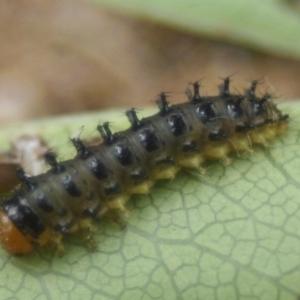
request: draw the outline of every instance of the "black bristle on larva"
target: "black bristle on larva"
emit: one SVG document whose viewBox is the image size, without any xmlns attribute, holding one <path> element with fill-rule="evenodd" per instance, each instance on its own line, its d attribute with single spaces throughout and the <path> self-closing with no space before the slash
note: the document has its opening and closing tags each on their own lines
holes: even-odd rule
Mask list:
<svg viewBox="0 0 300 300">
<path fill-rule="evenodd" d="M 193 89 L 193 94 L 191 94 L 189 90 L 187 92 L 186 90 L 186 94 L 188 95 L 189 100 L 193 103 L 199 103 L 201 102 L 200 89 L 200 85 L 199 81 L 195 81 L 197 82 L 192 83 Z"/>
<path fill-rule="evenodd" d="M 166 93 L 161 93 L 159 96 L 159 97 L 156 102 L 157 102 L 158 107 L 160 111 L 160 113 L 163 117 L 164 116 L 170 112 L 171 110 L 171 109 L 167 100 L 167 96 Z"/>
<path fill-rule="evenodd" d="M 113 143 L 116 139 L 114 135 L 112 133 L 109 126 L 109 122 L 105 122 L 103 125 L 99 125 L 98 124 L 97 129 L 101 135 L 101 136 L 105 143 L 109 145 Z"/>
<path fill-rule="evenodd" d="M 79 138 L 72 138 L 70 139 L 74 146 L 77 152 L 78 157 L 82 159 L 84 159 L 88 158 L 91 154 L 91 153 L 83 143 L 81 139 Z"/>
<path fill-rule="evenodd" d="M 143 122 L 140 121 L 137 116 L 136 110 L 133 108 L 131 109 L 127 111 L 126 110 L 126 115 L 128 119 L 131 124 L 132 131 L 133 129 L 134 131 L 142 127 L 143 126 Z"/>
<path fill-rule="evenodd" d="M 223 79 L 223 83 L 220 87 L 221 93 L 221 95 L 226 97 L 230 96 L 230 92 L 229 88 L 230 84 L 230 77 L 227 77 Z"/>
<path fill-rule="evenodd" d="M 260 82 L 257 80 L 252 80 L 251 84 L 249 89 L 246 89 L 246 94 L 250 97 L 255 97 L 255 93 L 257 86 Z"/>
<path fill-rule="evenodd" d="M 46 161 L 51 167 L 53 172 L 56 173 L 60 173 L 64 171 L 65 169 L 62 165 L 58 163 L 55 153 L 51 152 L 52 151 L 47 151 L 44 155 L 44 157 Z"/>
<path fill-rule="evenodd" d="M 66 234 L 87 232 L 92 228 L 91 221 L 100 219 L 106 215 L 121 224 L 119 218 L 112 211 L 118 209 L 128 214 L 125 205 L 132 194 L 146 194 L 157 180 L 174 178 L 181 168 L 202 169 L 201 164 L 208 160 L 221 159 L 227 162 L 229 153 L 252 152 L 252 144 L 268 145 L 268 141 L 286 130 L 288 115 L 282 113 L 273 102 L 269 94 L 259 97 L 254 94 L 259 81 L 254 80 L 244 95 L 231 94 L 229 90 L 230 77 L 225 77 L 221 86 L 221 94 L 217 96 L 200 96 L 200 81 L 193 82 L 193 91 L 187 91 L 188 102 L 169 106 L 166 93 L 161 93 L 157 102 L 159 110 L 157 114 L 141 119 L 137 115 L 137 110 L 133 108 L 126 111 L 126 115 L 131 125 L 128 129 L 113 134 L 107 121 L 97 127 L 103 140 L 98 146 L 86 146 L 80 138 L 70 138 L 77 151 L 77 155 L 73 158 L 59 163 L 52 152 L 45 153 L 45 159 L 52 169 L 40 175 L 29 177 L 20 167 L 18 170 L 19 178 L 24 183 L 23 187 L 16 189 L 12 196 L 1 203 L 0 218 L 8 218 L 29 243 L 43 244 L 54 243 L 60 251 L 63 247 L 60 239 Z M 23 250 L 7 250 L 15 254 L 27 252 Z M 1 240 L 5 239 L 2 233 Z"/>
</svg>

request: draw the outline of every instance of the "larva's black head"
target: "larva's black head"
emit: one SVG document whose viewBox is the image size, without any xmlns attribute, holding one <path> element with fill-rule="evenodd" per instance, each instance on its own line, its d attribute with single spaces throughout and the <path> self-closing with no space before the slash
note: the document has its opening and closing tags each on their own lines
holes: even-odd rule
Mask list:
<svg viewBox="0 0 300 300">
<path fill-rule="evenodd" d="M 15 194 L 9 199 L 4 201 L 1 205 L 3 209 L 6 213 L 9 218 L 15 225 L 23 234 L 28 234 L 34 238 L 37 238 L 45 229 L 44 223 L 40 217 L 37 214 L 31 207 L 27 200 L 21 195 Z"/>
</svg>

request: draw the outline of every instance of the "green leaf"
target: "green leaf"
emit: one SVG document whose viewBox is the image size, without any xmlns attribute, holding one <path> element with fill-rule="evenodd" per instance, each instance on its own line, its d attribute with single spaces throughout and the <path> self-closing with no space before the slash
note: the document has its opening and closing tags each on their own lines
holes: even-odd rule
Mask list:
<svg viewBox="0 0 300 300">
<path fill-rule="evenodd" d="M 136 0 L 90 0 L 109 9 L 132 15 L 144 20 L 149 20 L 170 26 L 180 30 L 205 36 L 214 39 L 233 42 L 255 50 L 261 51 L 276 55 L 280 55 L 298 59 L 300 58 L 300 41 L 299 37 L 300 27 L 300 20 L 299 11 L 288 5 L 289 2 L 269 0 L 270 1 L 252 0 L 169 0 L 165 1 L 157 0 L 146 0 L 142 1 Z"/>
<path fill-rule="evenodd" d="M 300 106 L 290 105 L 282 109 L 286 111 L 292 110 L 289 130 L 281 137 L 273 141 L 270 149 L 256 148 L 255 155 L 235 157 L 231 165 L 226 167 L 221 162 L 211 163 L 205 176 L 192 172 L 181 172 L 174 181 L 158 181 L 149 196 L 134 196 L 128 204 L 131 213 L 127 228 L 122 231 L 109 221 L 101 222 L 95 238 L 99 246 L 97 252 L 90 252 L 83 243 L 73 240 L 68 243 L 69 249 L 65 256 L 59 258 L 49 251 L 42 251 L 38 254 L 19 258 L 13 257 L 0 250 L 0 281 L 1 299 L 199 299 L 280 299 L 285 300 L 298 299 L 300 292 L 300 158 L 299 136 Z M 2 128 L 0 135 L 2 149 L 7 149 L 11 137 L 22 132 L 33 131 L 40 133 L 63 158 L 70 157 L 68 135 L 85 124 L 84 134 L 89 137 L 95 133 L 94 127 L 101 121 L 111 120 L 115 129 L 126 128 L 124 113 L 112 111 L 86 115 L 51 119 Z M 142 113 L 152 114 L 153 110 Z"/>
</svg>

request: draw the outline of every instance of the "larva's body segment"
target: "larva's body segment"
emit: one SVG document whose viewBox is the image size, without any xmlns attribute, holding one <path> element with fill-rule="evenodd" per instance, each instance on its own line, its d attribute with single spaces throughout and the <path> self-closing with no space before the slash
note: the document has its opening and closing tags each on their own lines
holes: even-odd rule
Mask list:
<svg viewBox="0 0 300 300">
<path fill-rule="evenodd" d="M 19 175 L 25 184 L 23 188 L 16 191 L 11 198 L 3 201 L 0 213 L 0 235 L 3 245 L 8 252 L 15 254 L 31 252 L 33 244 L 46 244 L 54 241 L 60 250 L 63 235 L 90 230 L 93 219 L 98 219 L 115 209 L 120 209 L 126 213 L 125 204 L 133 193 L 148 193 L 155 181 L 160 179 L 173 178 L 181 168 L 201 168 L 201 164 L 208 159 L 226 159 L 229 152 L 252 151 L 252 143 L 267 145 L 268 140 L 284 132 L 287 126 L 287 115 L 283 115 L 267 95 L 261 98 L 255 97 L 254 92 L 257 82 L 253 82 L 246 96 L 233 95 L 229 93 L 229 79 L 225 78 L 222 95 L 213 97 L 200 97 L 199 92 L 199 83 L 194 83 L 194 93 L 189 102 L 172 106 L 168 105 L 165 94 L 161 94 L 158 104 L 160 111 L 156 115 L 139 120 L 134 109 L 130 110 L 126 113 L 131 123 L 131 128 L 112 135 L 107 122 L 98 128 L 104 140 L 101 145 L 86 148 L 78 138 L 71 139 L 78 152 L 76 158 L 59 163 L 51 153 L 44 155 L 52 168 L 47 172 L 37 176 L 29 177 L 19 170 Z M 10 223 L 10 227 L 21 237 L 18 246 L 11 238 L 12 231 L 5 224 Z"/>
</svg>

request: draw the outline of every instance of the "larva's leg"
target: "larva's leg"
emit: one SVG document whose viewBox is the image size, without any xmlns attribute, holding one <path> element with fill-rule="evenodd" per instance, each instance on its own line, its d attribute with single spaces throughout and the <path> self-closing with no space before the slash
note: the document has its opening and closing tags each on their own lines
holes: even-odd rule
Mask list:
<svg viewBox="0 0 300 300">
<path fill-rule="evenodd" d="M 201 166 L 198 167 L 198 169 L 201 175 L 205 175 L 207 171 L 207 168 L 206 168 L 201 165 Z"/>
<path fill-rule="evenodd" d="M 120 229 L 123 230 L 126 228 L 126 224 L 124 220 L 121 218 L 120 217 L 116 211 L 110 210 L 111 211 L 107 212 L 106 216 L 112 221 L 119 226 Z"/>
<path fill-rule="evenodd" d="M 227 156 L 224 156 L 222 159 L 225 164 L 226 165 L 230 165 L 232 161 L 232 159 Z"/>
<path fill-rule="evenodd" d="M 97 249 L 97 245 L 93 237 L 93 232 L 89 231 L 91 232 L 88 232 L 85 236 L 84 234 L 84 239 L 87 244 L 88 248 L 92 251 L 95 251 Z"/>
<path fill-rule="evenodd" d="M 91 251 L 94 251 L 97 247 L 96 243 L 93 237 L 93 234 L 97 231 L 98 227 L 94 224 L 94 220 L 90 218 L 84 218 L 86 219 L 82 219 L 79 223 L 80 231 L 79 236 L 87 243 L 88 247 Z"/>
<path fill-rule="evenodd" d="M 117 198 L 110 200 L 107 205 L 111 209 L 118 209 L 124 213 L 126 217 L 129 217 L 130 213 L 130 211 L 126 208 L 125 203 L 128 201 L 129 197 L 130 196 L 124 195 L 126 196 L 121 196 Z"/>
<path fill-rule="evenodd" d="M 50 240 L 54 245 L 56 249 L 56 252 L 58 256 L 63 256 L 65 254 L 66 250 L 64 243 L 62 241 L 63 235 L 59 233 L 52 233 Z"/>
</svg>

